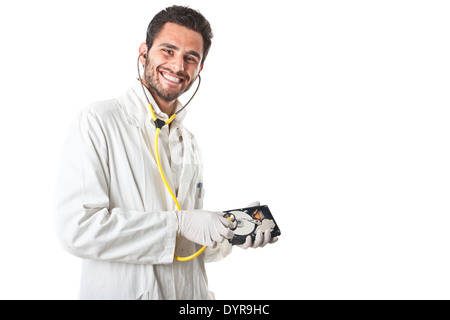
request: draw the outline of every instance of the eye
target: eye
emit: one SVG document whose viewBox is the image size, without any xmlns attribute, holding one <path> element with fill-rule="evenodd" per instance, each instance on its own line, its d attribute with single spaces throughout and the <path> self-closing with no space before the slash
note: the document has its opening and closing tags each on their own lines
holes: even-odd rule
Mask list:
<svg viewBox="0 0 450 320">
<path fill-rule="evenodd" d="M 173 51 L 169 49 L 162 49 L 162 51 L 170 55 L 173 55 Z"/>
<path fill-rule="evenodd" d="M 184 59 L 186 62 L 191 63 L 196 63 L 198 62 L 196 58 L 191 56 L 185 56 Z"/>
</svg>

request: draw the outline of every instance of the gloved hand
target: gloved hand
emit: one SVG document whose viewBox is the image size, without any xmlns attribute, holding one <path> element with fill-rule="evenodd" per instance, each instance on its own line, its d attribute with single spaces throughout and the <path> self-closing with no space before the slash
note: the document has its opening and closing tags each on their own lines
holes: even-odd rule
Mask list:
<svg viewBox="0 0 450 320">
<path fill-rule="evenodd" d="M 278 237 L 274 237 L 272 238 L 271 234 L 271 230 L 266 230 L 268 231 L 263 232 L 260 230 L 258 230 L 255 237 L 255 241 L 252 241 L 252 240 L 251 236 L 247 236 L 244 244 L 243 244 L 237 246 L 243 249 L 263 247 L 269 243 L 274 243 L 278 241 Z"/>
<path fill-rule="evenodd" d="M 233 238 L 234 234 L 230 229 L 232 222 L 223 217 L 223 212 L 215 212 L 200 210 L 186 210 L 184 211 L 175 211 L 177 216 L 178 224 L 178 231 L 180 235 L 198 244 L 209 247 L 214 248 L 225 239 Z"/>
<path fill-rule="evenodd" d="M 255 241 L 252 241 L 252 240 L 251 236 L 247 236 L 244 244 L 239 245 L 237 246 L 243 249 L 263 247 L 269 243 L 274 243 L 278 241 L 278 237 L 274 237 L 272 238 L 271 234 L 271 230 L 266 230 L 268 231 L 263 232 L 260 230 L 258 230 L 255 237 Z M 247 207 L 259 206 L 261 202 L 257 201 L 249 204 Z"/>
</svg>

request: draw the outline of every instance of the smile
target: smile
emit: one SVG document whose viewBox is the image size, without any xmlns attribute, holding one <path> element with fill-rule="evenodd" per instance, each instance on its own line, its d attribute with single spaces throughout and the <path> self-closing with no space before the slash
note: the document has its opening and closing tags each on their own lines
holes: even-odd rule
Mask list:
<svg viewBox="0 0 450 320">
<path fill-rule="evenodd" d="M 181 78 L 174 76 L 171 75 L 163 71 L 161 71 L 160 74 L 167 80 L 171 82 L 177 83 L 178 84 L 183 82 L 184 80 Z"/>
</svg>

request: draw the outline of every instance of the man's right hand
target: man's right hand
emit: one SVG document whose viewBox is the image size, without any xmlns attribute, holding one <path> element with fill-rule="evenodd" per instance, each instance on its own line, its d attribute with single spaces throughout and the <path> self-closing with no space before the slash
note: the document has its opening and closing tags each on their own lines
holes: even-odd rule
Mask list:
<svg viewBox="0 0 450 320">
<path fill-rule="evenodd" d="M 235 235 L 230 229 L 232 226 L 232 222 L 223 217 L 223 212 L 215 212 L 200 210 L 185 210 L 176 212 L 178 223 L 178 231 L 180 235 L 198 244 L 213 248 L 217 247 L 217 243 L 221 243 L 226 239 L 230 239 Z"/>
</svg>

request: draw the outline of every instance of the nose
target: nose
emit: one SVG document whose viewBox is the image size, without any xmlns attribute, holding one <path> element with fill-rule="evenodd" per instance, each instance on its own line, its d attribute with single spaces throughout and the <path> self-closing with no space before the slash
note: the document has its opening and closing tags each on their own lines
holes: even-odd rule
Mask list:
<svg viewBox="0 0 450 320">
<path fill-rule="evenodd" d="M 180 55 L 181 56 L 174 57 L 171 64 L 175 72 L 176 73 L 180 71 L 184 71 L 184 57 Z"/>
</svg>

